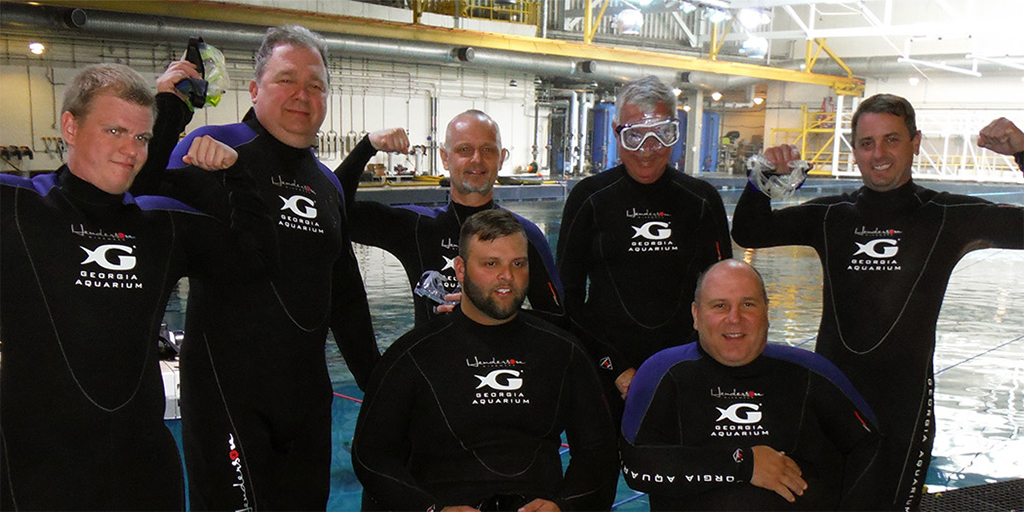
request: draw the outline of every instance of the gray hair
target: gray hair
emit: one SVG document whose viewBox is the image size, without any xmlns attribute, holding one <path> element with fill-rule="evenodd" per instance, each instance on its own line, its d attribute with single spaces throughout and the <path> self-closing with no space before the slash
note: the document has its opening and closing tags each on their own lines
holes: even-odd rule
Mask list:
<svg viewBox="0 0 1024 512">
<path fill-rule="evenodd" d="M 304 27 L 297 25 L 290 25 L 278 27 L 269 27 L 255 56 L 255 81 L 260 82 L 272 53 L 277 46 L 286 45 L 303 46 L 319 53 L 326 71 L 327 63 L 327 44 L 322 36 Z M 330 74 L 325 72 L 329 86 Z"/>
<path fill-rule="evenodd" d="M 90 113 L 94 97 L 107 92 L 118 98 L 150 109 L 155 117 L 156 113 L 156 105 L 154 95 L 145 79 L 136 71 L 125 65 L 113 63 L 104 63 L 89 66 L 76 75 L 66 87 L 64 93 L 61 114 L 69 112 L 76 118 L 83 119 Z"/>
<path fill-rule="evenodd" d="M 625 105 L 632 104 L 644 111 L 654 111 L 658 105 L 666 105 L 674 118 L 676 114 L 677 104 L 677 98 L 670 88 L 657 77 L 652 75 L 626 83 L 618 92 L 616 96 L 616 103 L 615 122 L 619 123 L 621 119 L 621 113 Z"/>
</svg>

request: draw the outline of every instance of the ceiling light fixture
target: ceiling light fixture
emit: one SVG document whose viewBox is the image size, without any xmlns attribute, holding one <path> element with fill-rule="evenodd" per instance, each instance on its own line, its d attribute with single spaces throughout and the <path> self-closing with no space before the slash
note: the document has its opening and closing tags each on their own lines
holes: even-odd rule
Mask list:
<svg viewBox="0 0 1024 512">
<path fill-rule="evenodd" d="M 685 14 L 689 14 L 697 9 L 697 6 L 691 3 L 686 1 L 682 1 L 679 5 L 679 9 Z"/>
<path fill-rule="evenodd" d="M 923 66 L 967 75 L 981 78 L 982 74 L 974 70 L 964 69 L 946 65 L 947 64 L 918 60 L 905 57 L 900 57 L 896 60 L 901 63 L 917 64 Z"/>
<path fill-rule="evenodd" d="M 37 42 L 33 42 L 28 45 L 31 52 L 36 55 L 40 55 L 45 52 L 45 46 L 41 43 Z"/>
<path fill-rule="evenodd" d="M 685 104 L 682 108 L 684 112 L 690 112 L 691 108 L 688 104 L 686 106 Z"/>
<path fill-rule="evenodd" d="M 712 99 L 716 102 L 721 100 L 722 98 L 722 93 L 718 91 L 714 91 L 711 95 Z"/>
<path fill-rule="evenodd" d="M 911 76 L 909 79 L 909 84 L 912 86 L 917 86 L 920 82 L 920 81 L 919 77 L 915 76 Z"/>
<path fill-rule="evenodd" d="M 731 15 L 727 11 L 715 9 L 706 9 L 705 13 L 706 13 L 709 22 L 713 24 L 717 24 L 725 21 L 731 18 Z"/>
<path fill-rule="evenodd" d="M 1005 58 L 994 58 L 976 55 L 974 54 L 968 54 L 964 57 L 967 59 L 979 60 L 992 63 L 1019 70 L 1024 70 L 1024 65 Z"/>
<path fill-rule="evenodd" d="M 758 96 L 757 96 L 753 98 L 753 103 L 756 105 L 760 105 L 764 103 L 765 99 L 765 98 Z"/>
<path fill-rule="evenodd" d="M 760 9 L 746 8 L 739 10 L 737 18 L 743 26 L 749 30 L 753 30 L 762 25 L 768 24 L 771 20 L 768 14 Z"/>
</svg>

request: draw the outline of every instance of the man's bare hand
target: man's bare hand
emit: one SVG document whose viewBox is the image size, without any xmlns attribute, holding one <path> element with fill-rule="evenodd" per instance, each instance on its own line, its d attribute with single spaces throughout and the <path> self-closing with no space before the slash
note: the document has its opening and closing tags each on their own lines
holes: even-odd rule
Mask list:
<svg viewBox="0 0 1024 512">
<path fill-rule="evenodd" d="M 623 400 L 625 400 L 627 396 L 630 385 L 636 372 L 635 368 L 629 368 L 617 377 L 615 381 L 615 386 L 619 391 Z"/>
<path fill-rule="evenodd" d="M 978 146 L 1005 155 L 1012 155 L 1019 152 L 1024 151 L 1024 132 L 1008 119 L 1004 118 L 1000 118 L 993 121 L 979 132 L 979 137 L 977 143 Z"/>
<path fill-rule="evenodd" d="M 444 299 L 448 302 L 452 302 L 456 303 L 456 304 L 439 305 L 434 308 L 435 313 L 448 313 L 452 312 L 457 304 L 458 303 L 461 302 L 461 293 L 454 293 L 450 294 L 446 294 Z"/>
<path fill-rule="evenodd" d="M 408 154 L 410 145 L 407 134 L 403 128 L 388 128 L 373 132 L 368 135 L 371 144 L 376 150 L 384 152 L 394 152 Z"/>
<path fill-rule="evenodd" d="M 774 167 L 777 174 L 788 174 L 792 172 L 792 168 L 789 166 L 789 162 L 800 159 L 800 153 L 796 146 L 787 144 L 771 147 L 764 151 L 764 156 Z"/>
<path fill-rule="evenodd" d="M 238 157 L 237 151 L 207 135 L 193 139 L 188 152 L 182 159 L 184 163 L 195 166 L 208 171 L 214 171 L 226 169 L 234 165 Z"/>
<path fill-rule="evenodd" d="M 183 60 L 179 60 L 170 63 L 166 71 L 157 78 L 157 93 L 168 92 L 173 93 L 179 97 L 182 101 L 188 102 L 187 96 L 175 88 L 176 84 L 188 78 L 202 79 L 193 63 Z"/>
<path fill-rule="evenodd" d="M 537 498 L 518 509 L 518 512 L 560 512 L 560 508 L 553 502 L 543 499 Z"/>
<path fill-rule="evenodd" d="M 808 486 L 801 476 L 802 472 L 797 464 L 782 452 L 779 452 L 768 446 L 761 445 L 752 447 L 754 468 L 751 484 L 763 488 L 774 491 L 789 502 L 795 502 L 795 496 L 801 496 Z"/>
</svg>

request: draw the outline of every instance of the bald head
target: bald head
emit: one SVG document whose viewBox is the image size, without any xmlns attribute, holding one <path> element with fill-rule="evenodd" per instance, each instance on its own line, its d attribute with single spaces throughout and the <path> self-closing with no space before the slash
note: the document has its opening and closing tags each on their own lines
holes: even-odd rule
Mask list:
<svg viewBox="0 0 1024 512">
<path fill-rule="evenodd" d="M 692 309 L 694 328 L 698 331 L 700 344 L 706 353 L 723 365 L 735 367 L 747 365 L 757 358 L 766 347 L 768 328 L 768 300 L 763 280 L 758 272 L 751 266 L 741 261 L 730 259 L 719 262 L 712 266 L 699 278 Z"/>
<path fill-rule="evenodd" d="M 717 267 L 721 267 L 730 269 L 741 272 L 745 271 L 753 273 L 760 288 L 762 297 L 767 305 L 768 297 L 763 278 L 759 272 L 752 266 L 742 261 L 730 258 L 718 262 L 714 264 L 707 269 L 699 276 L 695 286 L 694 301 L 699 302 L 701 298 L 701 294 L 705 279 Z"/>
<path fill-rule="evenodd" d="M 453 146 L 453 144 L 459 140 L 462 132 L 471 130 L 475 131 L 480 130 L 486 130 L 493 135 L 493 141 L 499 149 L 502 147 L 500 130 L 497 124 L 489 115 L 482 111 L 474 109 L 470 109 L 455 116 L 447 125 L 445 141 L 445 146 L 449 151 Z"/>
</svg>

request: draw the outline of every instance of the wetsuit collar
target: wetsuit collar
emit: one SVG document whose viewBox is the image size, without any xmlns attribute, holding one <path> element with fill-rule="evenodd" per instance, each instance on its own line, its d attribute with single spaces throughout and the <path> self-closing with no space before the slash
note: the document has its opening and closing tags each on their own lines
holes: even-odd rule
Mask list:
<svg viewBox="0 0 1024 512">
<path fill-rule="evenodd" d="M 467 218 L 478 212 L 495 208 L 493 200 L 483 205 L 474 207 L 470 206 L 466 206 L 452 201 L 449 202 L 449 209 L 455 214 L 460 226 L 464 223 Z"/>
<path fill-rule="evenodd" d="M 872 190 L 865 186 L 861 187 L 858 201 L 858 205 L 863 208 L 865 213 L 871 215 L 879 214 L 886 215 L 897 215 L 915 209 L 921 205 L 922 201 L 917 198 L 919 188 L 912 179 L 903 185 L 891 191 L 880 192 Z"/>
<path fill-rule="evenodd" d="M 764 365 L 767 364 L 766 359 L 763 355 L 763 352 L 756 358 L 748 364 L 738 367 L 729 366 L 722 364 L 716 360 L 704 350 L 699 341 L 696 344 L 697 350 L 701 357 L 720 371 L 726 372 L 735 377 L 742 377 L 762 374 Z"/>
<path fill-rule="evenodd" d="M 96 187 L 90 183 L 73 174 L 65 164 L 57 172 L 57 184 L 68 195 L 79 201 L 90 204 L 104 206 L 117 206 L 134 202 L 133 198 L 127 194 L 110 194 Z"/>
<path fill-rule="evenodd" d="M 254 109 L 250 108 L 241 121 L 258 134 L 261 139 L 261 143 L 269 144 L 269 154 L 275 154 L 284 156 L 286 158 L 294 158 L 303 154 L 308 154 L 312 155 L 312 148 L 296 148 L 282 142 L 275 137 L 261 124 L 256 116 Z"/>
<path fill-rule="evenodd" d="M 663 183 L 671 180 L 670 174 L 675 171 L 674 167 L 667 165 L 664 171 L 658 179 L 653 182 L 645 184 L 637 181 L 630 176 L 624 164 L 620 164 L 614 169 L 618 171 L 633 184 L 636 186 L 645 188 L 652 187 L 656 187 Z"/>
<path fill-rule="evenodd" d="M 522 308 L 519 312 L 512 320 L 498 325 L 484 325 L 472 320 L 463 313 L 461 307 L 456 307 L 450 314 L 454 323 L 463 325 L 468 332 L 485 340 L 490 339 L 498 333 L 510 333 L 521 328 L 522 324 Z"/>
</svg>

